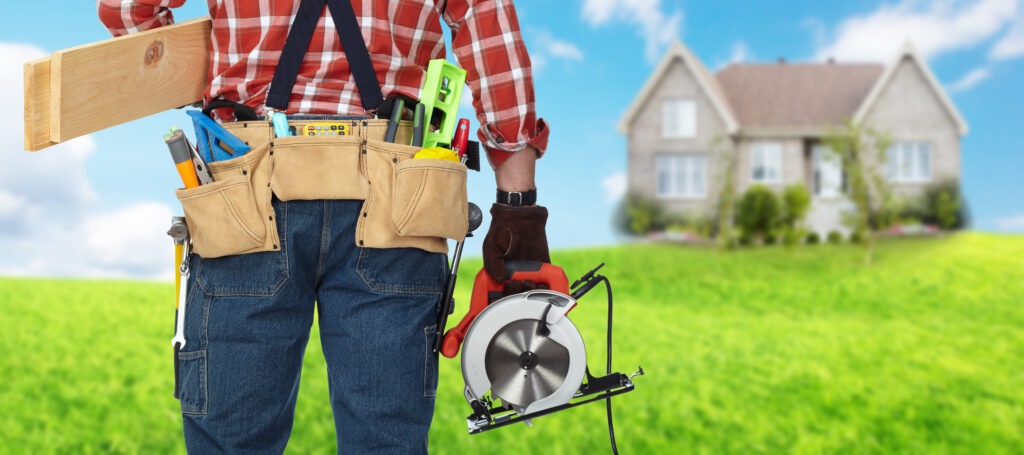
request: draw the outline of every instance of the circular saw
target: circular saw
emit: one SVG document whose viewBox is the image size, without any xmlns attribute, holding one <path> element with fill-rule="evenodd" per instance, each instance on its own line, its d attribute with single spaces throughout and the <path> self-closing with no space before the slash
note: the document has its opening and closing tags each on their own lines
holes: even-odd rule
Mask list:
<svg viewBox="0 0 1024 455">
<path fill-rule="evenodd" d="M 546 262 L 507 261 L 505 265 L 511 280 L 534 283 L 540 289 L 504 296 L 504 283 L 496 283 L 483 269 L 477 274 L 469 310 L 460 323 L 445 334 L 440 352 L 451 359 L 462 349 L 461 364 L 465 384 L 464 395 L 474 412 L 467 419 L 470 433 L 476 433 L 532 418 L 606 398 L 633 390 L 632 376 L 616 373 L 594 378 L 588 370 L 583 337 L 568 316 L 580 297 L 606 278 L 595 274 L 596 268 L 574 284 L 575 292 L 569 294 L 568 280 L 562 269 Z"/>
</svg>

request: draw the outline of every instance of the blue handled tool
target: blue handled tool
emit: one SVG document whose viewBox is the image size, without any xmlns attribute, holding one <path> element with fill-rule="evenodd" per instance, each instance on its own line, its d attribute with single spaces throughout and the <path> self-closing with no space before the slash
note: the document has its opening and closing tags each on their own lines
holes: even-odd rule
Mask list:
<svg viewBox="0 0 1024 455">
<path fill-rule="evenodd" d="M 251 150 L 249 146 L 232 134 L 211 118 L 205 115 L 200 111 L 188 111 L 187 114 L 192 118 L 197 140 L 197 149 L 207 163 L 240 157 Z"/>
</svg>

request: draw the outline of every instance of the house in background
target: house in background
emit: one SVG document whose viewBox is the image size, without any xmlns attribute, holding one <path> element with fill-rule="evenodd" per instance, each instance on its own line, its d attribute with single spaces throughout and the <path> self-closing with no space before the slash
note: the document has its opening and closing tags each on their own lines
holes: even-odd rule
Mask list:
<svg viewBox="0 0 1024 455">
<path fill-rule="evenodd" d="M 887 153 L 885 172 L 894 194 L 911 197 L 921 194 L 930 183 L 961 177 L 961 138 L 968 130 L 966 123 L 924 61 L 908 43 L 890 64 L 824 62 L 820 63 L 733 63 L 713 74 L 679 41 L 672 45 L 621 120 L 618 129 L 628 136 L 628 190 L 660 201 L 669 212 L 715 217 L 730 150 L 736 154 L 734 181 L 737 196 L 756 183 L 781 191 L 786 186 L 803 183 L 813 198 L 806 225 L 823 235 L 832 230 L 848 232 L 841 222 L 843 212 L 854 208 L 844 193 L 844 174 L 838 159 L 821 141 L 831 131 L 838 130 L 847 119 L 889 135 L 892 144 Z"/>
</svg>

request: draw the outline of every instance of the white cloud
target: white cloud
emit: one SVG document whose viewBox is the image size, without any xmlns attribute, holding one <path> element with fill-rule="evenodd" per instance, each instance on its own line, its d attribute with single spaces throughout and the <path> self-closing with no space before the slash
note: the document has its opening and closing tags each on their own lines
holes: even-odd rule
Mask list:
<svg viewBox="0 0 1024 455">
<path fill-rule="evenodd" d="M 741 40 L 740 40 L 733 43 L 732 53 L 729 60 L 730 63 L 738 63 L 746 61 L 750 59 L 752 55 L 746 42 Z"/>
<path fill-rule="evenodd" d="M 79 231 L 84 243 L 84 252 L 88 257 L 93 271 L 114 276 L 154 276 L 173 277 L 173 251 L 172 242 L 166 234 L 172 217 L 172 209 L 161 203 L 143 202 L 119 209 L 113 212 L 89 216 L 82 221 Z"/>
<path fill-rule="evenodd" d="M 622 198 L 626 193 L 628 180 L 625 172 L 621 172 L 605 177 L 602 181 L 602 185 L 605 191 L 606 201 L 613 202 Z"/>
<path fill-rule="evenodd" d="M 738 40 L 733 43 L 728 59 L 719 59 L 710 67 L 714 73 L 730 64 L 747 62 L 755 58 L 751 52 L 747 43 L 743 40 Z"/>
<path fill-rule="evenodd" d="M 994 60 L 1004 60 L 1024 56 L 1024 14 L 1020 14 L 1009 31 L 994 45 L 989 54 L 989 57 Z M 1024 13 L 1023 11 L 1018 13 Z"/>
<path fill-rule="evenodd" d="M 1017 231 L 1024 232 L 1024 213 L 1019 215 L 997 219 L 996 224 L 999 230 L 1008 231 Z"/>
<path fill-rule="evenodd" d="M 990 71 L 986 68 L 976 68 L 968 73 L 959 80 L 949 85 L 950 92 L 960 92 L 968 90 L 986 79 L 990 76 Z"/>
<path fill-rule="evenodd" d="M 542 72 L 549 62 L 555 60 L 563 60 L 569 62 L 579 62 L 584 60 L 584 55 L 581 49 L 574 43 L 556 38 L 548 30 L 531 30 L 529 43 L 531 60 L 535 69 L 538 73 Z"/>
<path fill-rule="evenodd" d="M 818 48 L 817 59 L 822 60 L 830 57 L 850 61 L 885 61 L 891 58 L 903 43 L 909 40 L 925 58 L 951 51 L 973 47 L 993 38 L 1008 26 L 1020 12 L 1019 0 L 980 0 L 969 3 L 945 1 L 925 2 L 917 0 L 904 0 L 895 4 L 887 4 L 866 15 L 848 18 L 837 26 L 834 38 Z M 1016 43 L 1003 47 L 1015 47 Z"/>
<path fill-rule="evenodd" d="M 27 231 L 42 213 L 48 213 L 47 221 L 68 222 L 74 220 L 81 205 L 95 200 L 96 194 L 86 175 L 85 162 L 95 149 L 95 143 L 89 136 L 78 139 L 37 152 L 24 152 L 21 139 L 9 141 L 4 149 L 0 150 L 0 194 L 6 195 L 0 215 L 0 235 Z M 10 88 L 0 92 L 0 105 L 10 107 L 0 111 L 0 138 L 23 138 L 23 70 L 21 64 L 0 65 L 0 86 Z M 0 42 L 0 60 L 20 63 L 46 56 L 43 50 L 30 45 Z"/>
<path fill-rule="evenodd" d="M 17 195 L 11 194 L 7 192 L 0 192 L 0 220 L 4 220 L 15 216 L 23 211 L 25 206 L 25 198 Z"/>
<path fill-rule="evenodd" d="M 645 55 L 648 61 L 656 61 L 666 46 L 681 35 L 683 16 L 683 12 L 679 10 L 668 14 L 662 10 L 661 0 L 585 0 L 582 11 L 583 19 L 592 26 L 596 27 L 608 24 L 614 20 L 633 26 L 638 34 L 645 40 Z"/>
<path fill-rule="evenodd" d="M 0 137 L 12 138 L 0 152 L 0 252 L 0 275 L 43 276 L 106 276 L 172 279 L 172 241 L 165 235 L 170 219 L 171 208 L 145 203 L 104 213 L 97 208 L 100 201 L 87 173 L 87 162 L 98 146 L 89 135 L 36 152 L 22 151 L 23 123 L 23 71 L 21 63 L 43 57 L 48 53 L 33 45 L 0 42 L 0 61 L 12 63 L 0 66 L 0 86 L 9 88 L 0 92 L 0 105 L 8 107 L 0 112 Z"/>
<path fill-rule="evenodd" d="M 583 52 L 575 45 L 566 41 L 552 40 L 549 44 L 549 51 L 552 56 L 562 58 L 569 60 L 582 61 L 583 59 Z"/>
</svg>

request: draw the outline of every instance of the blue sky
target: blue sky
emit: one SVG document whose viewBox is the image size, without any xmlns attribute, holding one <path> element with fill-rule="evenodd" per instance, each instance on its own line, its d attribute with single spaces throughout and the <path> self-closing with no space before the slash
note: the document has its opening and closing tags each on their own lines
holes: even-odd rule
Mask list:
<svg viewBox="0 0 1024 455">
<path fill-rule="evenodd" d="M 535 64 L 538 112 L 553 126 L 548 155 L 538 163 L 540 202 L 550 208 L 549 239 L 553 248 L 571 248 L 617 242 L 608 219 L 625 186 L 625 140 L 615 126 L 671 42 L 680 39 L 713 71 L 733 61 L 820 61 L 831 55 L 842 61 L 890 61 L 904 40 L 912 40 L 969 124 L 971 132 L 963 138 L 963 183 L 976 230 L 1024 233 L 1024 182 L 1024 147 L 1019 133 L 1024 127 L 1024 0 L 922 1 L 789 1 L 524 0 L 517 2 L 521 25 Z M 0 95 L 9 107 L 0 113 L 0 131 L 10 138 L 0 161 L 0 275 L 115 276 L 170 279 L 170 240 L 164 235 L 170 215 L 181 212 L 171 190 L 180 185 L 160 137 L 170 125 L 189 125 L 182 112 L 171 112 L 112 128 L 36 154 L 21 151 L 21 63 L 61 49 L 109 37 L 95 18 L 93 1 L 44 1 L 8 3 L 0 20 Z M 470 198 L 486 208 L 493 196 L 493 178 L 487 170 L 470 176 Z M 205 1 L 191 0 L 176 13 L 179 21 L 205 14 Z M 467 254 L 478 254 L 479 236 L 467 244 Z"/>
</svg>

